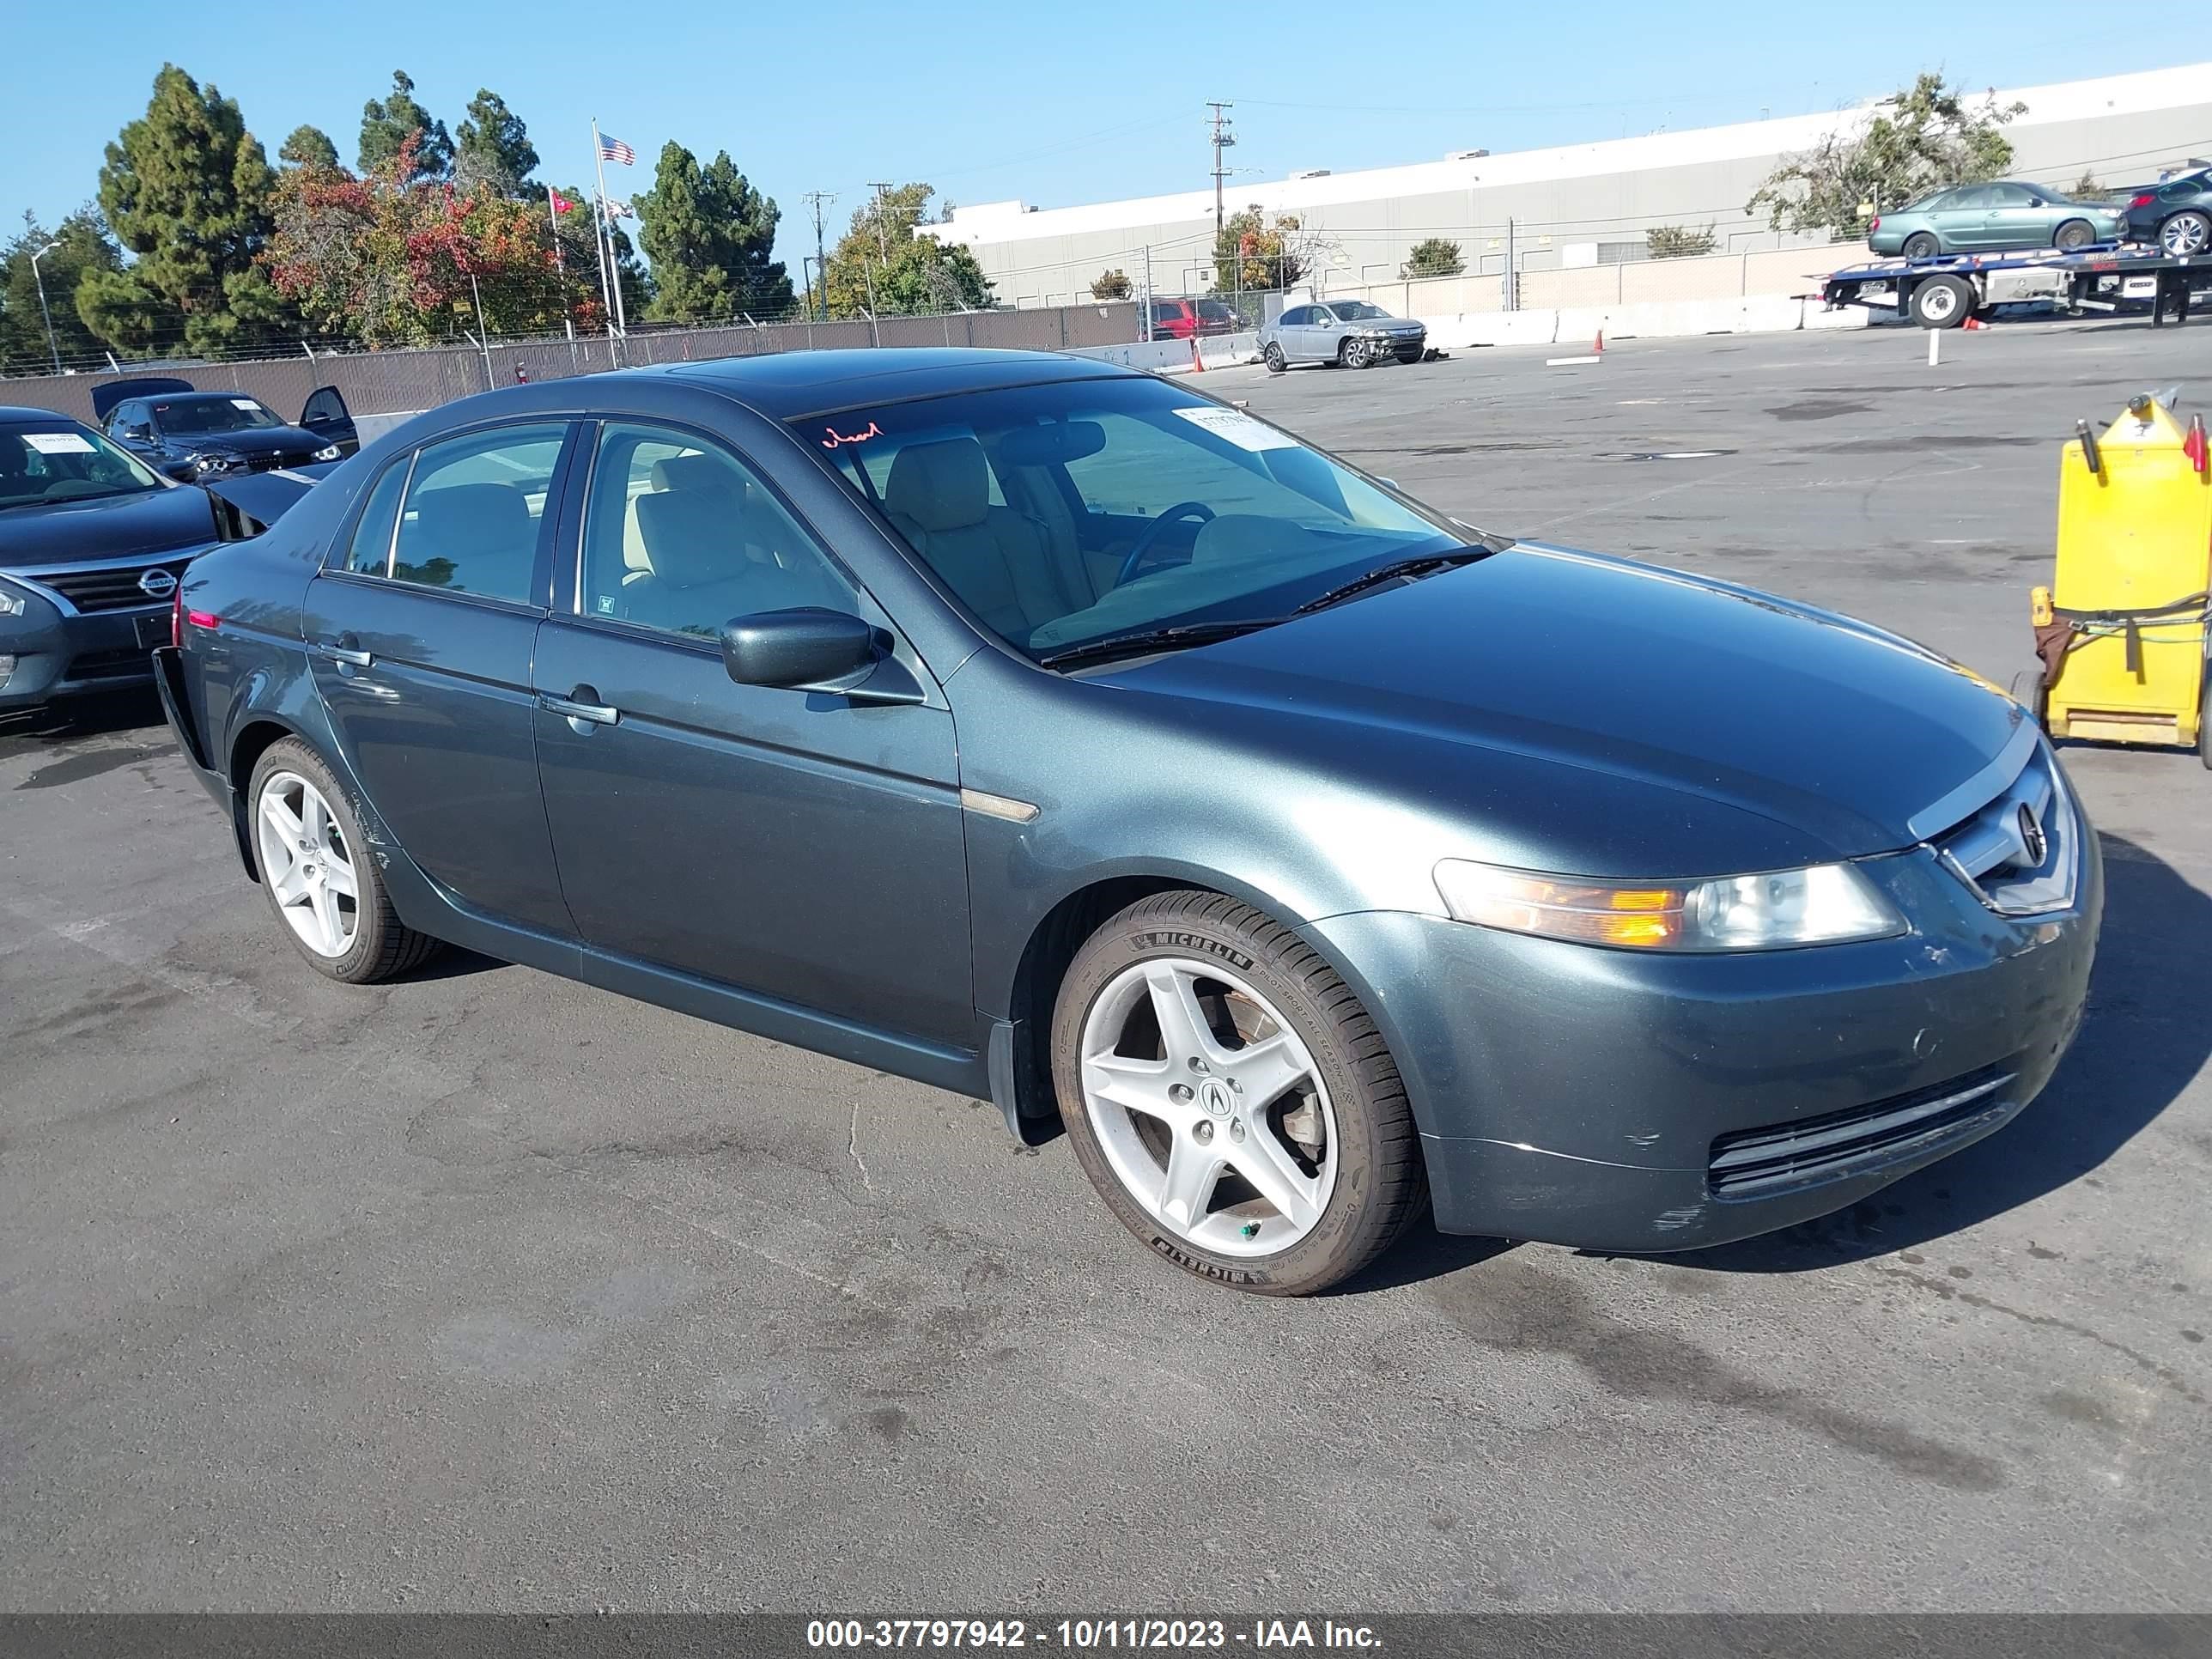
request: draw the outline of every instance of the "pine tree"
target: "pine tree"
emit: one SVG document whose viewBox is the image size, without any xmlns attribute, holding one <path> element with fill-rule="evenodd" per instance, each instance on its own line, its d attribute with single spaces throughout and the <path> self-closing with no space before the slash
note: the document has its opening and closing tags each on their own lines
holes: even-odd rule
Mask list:
<svg viewBox="0 0 2212 1659">
<path fill-rule="evenodd" d="M 453 161 L 453 144 L 443 121 L 434 120 L 413 95 L 415 83 L 404 71 L 394 70 L 391 94 L 384 100 L 370 100 L 364 104 L 356 163 L 363 176 L 383 171 L 411 133 L 422 134 L 416 152 L 416 176 L 441 179 L 450 173 Z"/>
<path fill-rule="evenodd" d="M 89 271 L 77 290 L 78 314 L 93 332 L 118 349 L 209 350 L 266 339 L 283 319 L 283 308 L 254 259 L 267 230 L 274 174 L 261 144 L 246 131 L 239 106 L 173 64 L 162 66 L 145 116 L 127 125 L 108 148 L 99 185 L 99 204 L 117 239 L 137 259 L 125 270 Z"/>
<path fill-rule="evenodd" d="M 774 317 L 791 308 L 794 296 L 786 269 L 771 257 L 780 211 L 774 201 L 756 191 L 724 151 L 702 168 L 691 151 L 672 141 L 665 145 L 657 165 L 653 188 L 636 198 L 641 245 L 652 264 L 656 292 L 648 312 L 653 320 L 694 322 L 726 320 L 740 313 Z"/>
<path fill-rule="evenodd" d="M 337 168 L 339 163 L 335 144 L 327 134 L 313 125 L 304 124 L 294 130 L 279 148 L 278 161 L 289 166 L 314 167 L 327 170 Z"/>
<path fill-rule="evenodd" d="M 478 88 L 456 131 L 453 165 L 454 182 L 465 191 L 486 186 L 500 195 L 523 195 L 541 158 L 530 141 L 525 123 L 510 111 L 501 96 L 487 88 Z"/>
<path fill-rule="evenodd" d="M 122 258 L 95 210 L 88 206 L 64 219 L 51 234 L 27 211 L 21 234 L 0 247 L 0 373 L 47 374 L 57 352 L 65 367 L 100 361 L 100 343 L 78 314 L 75 298 L 82 282 L 93 271 L 116 272 L 122 269 Z M 46 301 L 43 316 L 39 296 L 42 282 Z M 46 329 L 49 318 L 54 332 L 51 348 Z M 33 254 L 40 255 L 35 273 L 31 264 Z"/>
</svg>

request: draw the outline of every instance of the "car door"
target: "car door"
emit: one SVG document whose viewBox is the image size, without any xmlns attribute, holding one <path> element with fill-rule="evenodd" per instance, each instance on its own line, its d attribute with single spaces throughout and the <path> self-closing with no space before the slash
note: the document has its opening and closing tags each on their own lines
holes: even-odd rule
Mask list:
<svg viewBox="0 0 2212 1659">
<path fill-rule="evenodd" d="M 1334 362 L 1339 351 L 1342 333 L 1342 325 L 1328 305 L 1316 304 L 1309 310 L 1310 322 L 1306 331 L 1306 356 L 1310 361 Z"/>
<path fill-rule="evenodd" d="M 469 910 L 566 937 L 574 930 L 562 896 L 538 775 L 531 665 L 550 584 L 550 535 L 569 423 L 541 419 L 465 432 L 395 459 L 378 475 L 349 533 L 342 534 L 307 592 L 302 624 L 315 680 L 343 757 L 400 848 Z"/>
<path fill-rule="evenodd" d="M 326 386 L 313 391 L 304 404 L 298 425 L 321 439 L 326 444 L 337 444 L 343 456 L 350 456 L 360 448 L 357 429 L 342 393 L 335 386 Z"/>
<path fill-rule="evenodd" d="M 541 637 L 537 664 L 539 769 L 563 887 L 582 938 L 602 949 L 871 1030 L 962 1050 L 975 1043 L 963 830 L 952 718 L 908 647 L 898 645 L 919 701 L 883 705 L 824 691 L 733 683 L 725 668 L 717 634 L 735 616 L 811 605 L 862 616 L 896 641 L 890 619 L 829 554 L 754 466 L 718 439 L 673 425 L 630 419 L 601 427 L 583 508 L 575 574 Z"/>
<path fill-rule="evenodd" d="M 1941 216 L 1938 228 L 1946 252 L 1974 252 L 1988 247 L 1992 233 L 1990 217 L 1995 204 L 1992 187 L 1982 185 L 1956 190 Z"/>
<path fill-rule="evenodd" d="M 1982 246 L 1992 249 L 2016 249 L 2049 246 L 2057 221 L 2053 210 L 2032 191 L 2021 185 L 2002 183 L 1987 186 L 1990 203 L 1984 213 L 1984 240 Z"/>
<path fill-rule="evenodd" d="M 1278 319 L 1275 326 L 1275 337 L 1285 358 L 1292 362 L 1302 361 L 1306 355 L 1304 346 L 1307 308 L 1301 306 L 1286 308 Z"/>
</svg>

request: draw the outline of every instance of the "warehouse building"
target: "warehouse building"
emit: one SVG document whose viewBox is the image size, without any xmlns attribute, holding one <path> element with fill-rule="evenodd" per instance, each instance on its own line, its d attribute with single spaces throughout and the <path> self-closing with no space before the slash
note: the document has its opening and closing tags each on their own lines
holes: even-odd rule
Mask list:
<svg viewBox="0 0 2212 1659">
<path fill-rule="evenodd" d="M 1717 252 L 1751 252 L 1818 239 L 1778 235 L 1744 205 L 1784 156 L 1812 149 L 1833 132 L 1867 122 L 1870 111 L 1856 109 L 1519 152 L 1457 151 L 1435 161 L 1353 172 L 1308 171 L 1276 182 L 1232 183 L 1226 205 L 1297 215 L 1317 237 L 1316 278 L 1329 290 L 1391 281 L 1415 243 L 1433 236 L 1457 242 L 1468 274 L 1503 273 L 1510 252 L 1516 270 L 1533 272 L 1645 258 L 1648 233 L 1656 228 L 1711 228 Z M 958 206 L 947 222 L 924 232 L 971 248 L 1002 303 L 1031 307 L 1080 302 L 1101 272 L 1119 269 L 1160 295 L 1200 294 L 1211 285 L 1215 197 L 1210 189 L 1076 207 L 1043 209 L 1018 200 Z M 1999 105 L 2026 104 L 2007 129 L 2016 152 L 2013 175 L 2069 189 L 2087 173 L 2108 187 L 2139 182 L 2212 150 L 2212 63 L 1993 93 Z"/>
</svg>

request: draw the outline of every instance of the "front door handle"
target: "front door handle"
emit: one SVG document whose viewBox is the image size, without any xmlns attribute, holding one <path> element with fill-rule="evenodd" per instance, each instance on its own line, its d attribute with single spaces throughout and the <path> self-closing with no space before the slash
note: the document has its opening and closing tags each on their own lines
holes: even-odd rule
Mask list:
<svg viewBox="0 0 2212 1659">
<path fill-rule="evenodd" d="M 542 708 L 568 718 L 572 726 L 580 732 L 591 726 L 610 726 L 618 723 L 619 711 L 615 707 L 599 703 L 595 689 L 586 685 L 578 685 L 568 698 L 541 692 L 538 698 Z"/>
<path fill-rule="evenodd" d="M 337 641 L 324 641 L 317 642 L 315 648 L 319 653 L 342 665 L 353 667 L 368 667 L 373 665 L 374 659 L 371 652 L 359 648 L 353 643 L 355 636 L 349 634 L 341 635 Z"/>
</svg>

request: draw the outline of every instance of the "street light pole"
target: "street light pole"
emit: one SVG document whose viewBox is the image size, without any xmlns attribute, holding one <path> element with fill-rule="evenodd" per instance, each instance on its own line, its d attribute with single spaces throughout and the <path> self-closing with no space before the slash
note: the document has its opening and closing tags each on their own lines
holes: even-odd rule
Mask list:
<svg viewBox="0 0 2212 1659">
<path fill-rule="evenodd" d="M 39 269 L 39 261 L 61 246 L 58 239 L 31 256 L 31 263 L 40 308 L 42 320 L 48 340 L 53 372 L 58 378 L 62 373 L 56 337 L 52 325 L 43 286 L 42 274 Z"/>
</svg>

